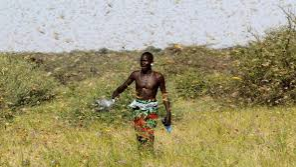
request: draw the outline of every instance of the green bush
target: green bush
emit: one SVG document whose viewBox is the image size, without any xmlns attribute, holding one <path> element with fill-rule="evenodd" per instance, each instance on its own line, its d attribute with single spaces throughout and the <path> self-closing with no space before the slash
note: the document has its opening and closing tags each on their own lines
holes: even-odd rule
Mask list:
<svg viewBox="0 0 296 167">
<path fill-rule="evenodd" d="M 236 48 L 232 52 L 233 57 L 237 59 L 235 65 L 236 69 L 234 75 L 240 77 L 241 81 L 237 86 L 240 96 L 244 98 L 248 102 L 254 104 L 265 104 L 272 105 L 292 103 L 296 102 L 296 55 L 296 29 L 290 26 L 284 27 L 268 32 L 264 40 L 250 43 L 247 47 Z"/>
<path fill-rule="evenodd" d="M 187 72 L 182 75 L 177 76 L 176 81 L 176 88 L 178 95 L 184 98 L 190 98 L 194 99 L 200 97 L 207 96 L 211 96 L 212 98 L 224 103 L 226 102 L 230 104 L 231 103 L 236 103 L 238 99 L 240 99 L 239 93 L 237 89 L 237 85 L 241 82 L 239 78 L 237 77 L 232 77 L 232 76 L 228 74 L 218 73 L 207 74 L 200 72 L 199 72 L 192 70 L 188 70 Z"/>
<path fill-rule="evenodd" d="M 208 84 L 203 74 L 193 70 L 189 70 L 181 75 L 177 75 L 175 80 L 176 88 L 178 95 L 185 98 L 196 98 L 205 95 L 208 90 Z"/>
<path fill-rule="evenodd" d="M 55 81 L 51 78 L 46 76 L 46 73 L 41 71 L 34 65 L 27 62 L 23 59 L 12 55 L 0 55 L 0 65 L 1 69 L 0 74 L 0 100 L 1 108 L 14 108 L 19 106 L 28 105 L 34 105 L 38 104 L 42 101 L 48 100 L 52 98 L 54 94 L 53 90 L 57 85 Z"/>
<path fill-rule="evenodd" d="M 162 49 L 154 47 L 155 46 L 148 46 L 145 50 L 144 48 L 145 53 L 146 51 L 149 52 L 154 53 L 158 53 L 162 51 Z"/>
<path fill-rule="evenodd" d="M 238 86 L 241 82 L 241 79 L 238 77 L 233 77 L 232 75 L 228 74 L 219 73 L 216 73 L 206 76 L 206 79 L 208 87 L 207 95 L 209 95 L 214 99 L 226 105 L 236 106 L 242 102 L 242 96 L 241 98 L 240 93 L 238 90 Z"/>
</svg>

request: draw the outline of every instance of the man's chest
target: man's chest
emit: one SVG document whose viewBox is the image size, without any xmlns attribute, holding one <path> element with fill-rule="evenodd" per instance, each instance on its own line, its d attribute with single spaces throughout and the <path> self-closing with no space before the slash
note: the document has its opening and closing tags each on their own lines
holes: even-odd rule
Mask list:
<svg viewBox="0 0 296 167">
<path fill-rule="evenodd" d="M 141 75 L 143 76 L 139 76 L 136 80 L 136 83 L 137 87 L 151 89 L 157 88 L 159 84 L 157 78 L 155 76 L 147 75 Z"/>
</svg>

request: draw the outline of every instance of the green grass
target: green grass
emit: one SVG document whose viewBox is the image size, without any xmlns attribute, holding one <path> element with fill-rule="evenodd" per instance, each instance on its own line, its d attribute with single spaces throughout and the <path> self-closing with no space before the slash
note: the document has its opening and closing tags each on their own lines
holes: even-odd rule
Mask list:
<svg viewBox="0 0 296 167">
<path fill-rule="evenodd" d="M 1 130 L 1 140 L 0 162 L 1 166 L 124 166 L 296 166 L 296 132 L 295 127 L 296 117 L 295 108 L 275 108 L 257 107 L 245 109 L 230 109 L 220 108 L 210 99 L 204 99 L 199 101 L 188 101 L 180 100 L 176 101 L 173 108 L 174 114 L 182 111 L 182 119 L 174 122 L 172 134 L 167 134 L 160 123 L 156 130 L 155 157 L 148 155 L 139 155 L 134 131 L 130 123 L 121 118 L 117 118 L 121 124 L 113 124 L 98 120 L 93 121 L 87 126 L 71 126 L 57 114 L 70 107 L 58 101 L 39 107 L 32 108 L 26 113 L 16 117 L 13 123 L 7 123 Z M 115 118 L 118 111 L 112 111 Z"/>
<path fill-rule="evenodd" d="M 45 61 L 39 67 L 47 72 L 49 77 L 53 77 L 61 83 L 55 87 L 56 93 L 55 98 L 50 101 L 44 101 L 35 106 L 24 105 L 14 110 L 5 109 L 1 111 L 3 115 L 12 115 L 12 118 L 6 121 L 1 117 L 0 122 L 0 166 L 61 166 L 66 167 L 79 166 L 131 166 L 158 167 L 227 166 L 239 166 L 246 167 L 261 166 L 265 167 L 296 166 L 296 107 L 290 106 L 282 106 L 269 108 L 260 106 L 241 108 L 234 105 L 227 107 L 221 102 L 206 96 L 193 100 L 184 99 L 176 89 L 178 83 L 176 81 L 189 67 L 202 71 L 206 74 L 223 72 L 228 73 L 228 67 L 221 65 L 229 60 L 220 55 L 218 62 L 202 63 L 197 55 L 202 55 L 203 61 L 217 60 L 209 55 L 215 52 L 192 47 L 191 50 L 173 53 L 169 56 L 164 51 L 157 54 L 155 58 L 155 69 L 165 74 L 170 98 L 172 103 L 173 119 L 173 132 L 168 135 L 159 120 L 156 130 L 155 156 L 138 152 L 134 129 L 131 124 L 130 113 L 126 106 L 133 98 L 133 86 L 123 93 L 112 110 L 104 113 L 95 112 L 91 104 L 98 98 L 109 97 L 114 89 L 126 79 L 131 71 L 138 69 L 138 52 L 132 52 L 117 53 L 113 52 L 102 55 L 93 54 L 73 55 L 46 55 L 38 57 Z M 89 72 L 90 67 L 98 68 L 98 73 Z M 164 108 L 161 104 L 160 111 L 164 115 Z M 192 62 L 185 61 L 192 58 Z"/>
</svg>

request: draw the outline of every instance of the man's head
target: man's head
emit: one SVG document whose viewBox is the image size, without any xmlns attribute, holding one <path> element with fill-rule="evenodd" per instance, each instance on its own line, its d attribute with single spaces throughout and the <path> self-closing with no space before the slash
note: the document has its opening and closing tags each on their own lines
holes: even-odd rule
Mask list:
<svg viewBox="0 0 296 167">
<path fill-rule="evenodd" d="M 148 52 L 144 52 L 141 56 L 140 62 L 141 68 L 143 72 L 148 72 L 146 71 L 151 70 L 151 66 L 153 62 L 153 58 L 154 58 L 152 53 Z"/>
<path fill-rule="evenodd" d="M 143 54 L 142 52 L 141 59 L 145 56 L 146 57 L 152 62 L 153 62 L 154 57 L 152 53 L 148 52 L 144 52 Z"/>
</svg>

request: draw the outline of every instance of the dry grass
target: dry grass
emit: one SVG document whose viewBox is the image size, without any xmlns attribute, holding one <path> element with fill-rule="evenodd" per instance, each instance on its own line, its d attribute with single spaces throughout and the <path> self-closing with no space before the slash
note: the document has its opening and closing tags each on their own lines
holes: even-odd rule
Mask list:
<svg viewBox="0 0 296 167">
<path fill-rule="evenodd" d="M 128 122 L 117 126 L 98 121 L 86 127 L 75 127 L 68 124 L 58 116 L 57 112 L 63 112 L 50 107 L 55 105 L 49 104 L 41 109 L 47 109 L 47 112 L 37 113 L 29 112 L 26 114 L 15 118 L 13 124 L 6 124 L 5 128 L 1 129 L 1 135 L 0 139 L 1 143 L 1 166 L 183 166 L 295 166 L 296 158 L 296 131 L 294 126 L 296 115 L 294 108 L 280 108 L 272 109 L 260 107 L 245 109 L 227 110 L 223 109 L 219 110 L 211 111 L 216 106 L 210 99 L 199 102 L 177 100 L 174 108 L 174 112 L 183 112 L 183 118 L 174 124 L 172 134 L 167 134 L 161 124 L 156 131 L 155 156 L 147 155 L 140 155 L 137 148 L 134 132 L 132 126 Z M 41 110 L 40 106 L 37 110 Z"/>
<path fill-rule="evenodd" d="M 38 106 L 22 108 L 20 114 L 15 116 L 11 122 L 1 122 L 0 131 L 0 166 L 72 166 L 98 166 L 103 167 L 116 166 L 145 166 L 181 167 L 204 166 L 275 166 L 296 166 L 296 107 L 281 107 L 271 108 L 263 107 L 241 108 L 226 108 L 206 96 L 198 100 L 187 100 L 180 98 L 175 88 L 176 84 L 174 74 L 181 75 L 191 63 L 195 64 L 198 71 L 200 65 L 199 58 L 193 59 L 197 62 L 182 62 L 178 64 L 178 52 L 173 55 L 157 55 L 155 69 L 167 75 L 167 83 L 173 110 L 173 134 L 167 134 L 160 122 L 156 130 L 155 155 L 140 154 L 138 150 L 134 131 L 128 119 L 129 111 L 125 108 L 132 97 L 132 88 L 122 95 L 116 106 L 108 113 L 99 113 L 93 112 L 89 105 L 95 98 L 110 97 L 110 93 L 126 78 L 131 70 L 135 70 L 138 64 L 136 55 L 127 53 L 122 55 L 111 53 L 117 61 L 112 61 L 107 57 L 96 57 L 99 55 L 87 55 L 95 59 L 89 60 L 82 56 L 74 57 L 69 56 L 63 57 L 56 56 L 46 57 L 43 67 L 49 74 L 54 76 L 62 82 L 70 75 L 69 81 L 56 89 L 58 93 L 53 101 L 42 103 Z M 92 75 L 93 71 L 89 71 L 91 66 L 98 68 L 98 74 Z M 212 71 L 222 70 L 222 66 Z M 89 61 L 96 64 L 89 65 Z M 204 65 L 201 69 L 208 69 Z"/>
</svg>

